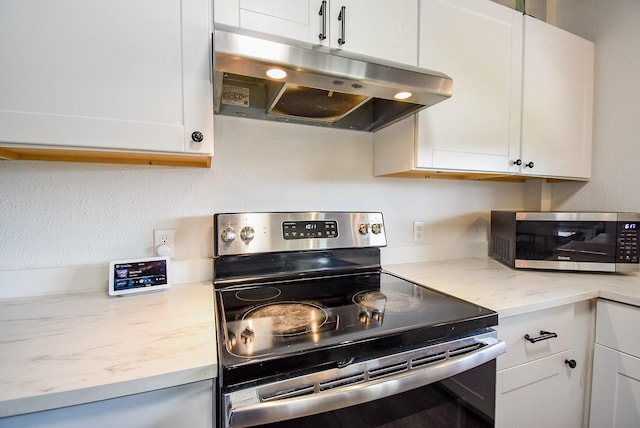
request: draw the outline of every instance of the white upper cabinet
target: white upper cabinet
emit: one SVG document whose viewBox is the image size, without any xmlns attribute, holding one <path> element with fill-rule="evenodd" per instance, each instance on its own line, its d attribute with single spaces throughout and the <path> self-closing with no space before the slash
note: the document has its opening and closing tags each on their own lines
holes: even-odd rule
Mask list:
<svg viewBox="0 0 640 428">
<path fill-rule="evenodd" d="M 594 67 L 594 46 L 591 42 L 531 17 L 524 16 L 524 64 L 522 138 L 521 160 L 523 164 L 521 172 L 529 176 L 589 178 L 591 174 L 593 91 Z M 525 167 L 530 161 L 534 163 L 533 168 Z"/>
<path fill-rule="evenodd" d="M 374 135 L 374 175 L 393 175 L 432 176 L 436 173 L 483 175 L 502 177 L 512 175 L 576 179 L 590 178 L 593 77 L 593 44 L 550 25 L 488 0 L 421 0 L 419 66 L 444 72 L 453 78 L 453 95 L 450 99 L 424 110 L 413 117 L 381 130 Z"/>
<path fill-rule="evenodd" d="M 16 147 L 32 147 L 201 154 L 210 155 L 213 149 L 213 127 L 211 70 L 211 13 L 209 0 L 65 0 L 61 1 L 3 0 L 0 4 L 0 116 L 0 145 L 12 144 Z"/>
<path fill-rule="evenodd" d="M 490 1 L 464 0 L 447 1 L 427 0 L 421 3 L 421 39 L 419 61 L 421 67 L 442 71 L 452 77 L 454 86 L 453 95 L 450 99 L 425 110 L 418 114 L 416 163 L 419 167 L 510 172 L 510 160 L 519 149 L 522 67 L 522 14 Z"/>
<path fill-rule="evenodd" d="M 418 27 L 418 0 L 401 0 L 393 2 L 385 0 L 309 0 L 305 1 L 295 0 L 215 0 L 214 5 L 214 18 L 216 23 L 325 46 L 357 54 L 375 57 L 385 60 L 413 65 L 417 65 Z"/>
</svg>

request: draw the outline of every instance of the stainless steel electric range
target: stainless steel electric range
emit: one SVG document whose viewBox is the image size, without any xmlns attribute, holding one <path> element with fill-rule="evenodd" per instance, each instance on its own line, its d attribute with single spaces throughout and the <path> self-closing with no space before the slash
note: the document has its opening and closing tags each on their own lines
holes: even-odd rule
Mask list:
<svg viewBox="0 0 640 428">
<path fill-rule="evenodd" d="M 491 327 L 497 324 L 497 313 L 487 309 L 400 278 L 381 270 L 379 249 L 387 244 L 382 213 L 334 212 L 275 212 L 214 214 L 214 279 L 218 332 L 219 372 L 217 402 L 218 424 L 223 427 L 268 426 L 305 426 L 315 423 L 326 426 L 420 426 L 427 421 L 433 426 L 460 427 L 493 426 L 495 383 L 495 359 L 506 347 Z"/>
</svg>

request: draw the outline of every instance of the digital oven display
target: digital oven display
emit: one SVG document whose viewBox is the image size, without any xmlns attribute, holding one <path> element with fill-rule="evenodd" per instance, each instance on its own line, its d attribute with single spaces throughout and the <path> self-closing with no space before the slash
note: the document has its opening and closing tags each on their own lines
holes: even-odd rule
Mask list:
<svg viewBox="0 0 640 428">
<path fill-rule="evenodd" d="M 333 220 L 322 220 L 320 221 L 287 221 L 282 223 L 282 231 L 284 240 L 309 239 L 338 238 L 338 228 L 337 221 Z"/>
</svg>

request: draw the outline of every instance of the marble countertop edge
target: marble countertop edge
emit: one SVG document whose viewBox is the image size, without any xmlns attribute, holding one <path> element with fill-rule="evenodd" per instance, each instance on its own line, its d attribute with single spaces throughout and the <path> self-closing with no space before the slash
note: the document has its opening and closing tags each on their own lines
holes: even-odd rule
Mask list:
<svg viewBox="0 0 640 428">
<path fill-rule="evenodd" d="M 497 310 L 500 319 L 524 314 L 537 311 L 565 305 L 572 304 L 600 297 L 600 294 L 598 290 L 589 290 L 591 291 L 578 292 L 574 294 L 569 294 L 565 296 L 523 304 L 518 306 L 513 306 L 508 308 Z"/>
</svg>

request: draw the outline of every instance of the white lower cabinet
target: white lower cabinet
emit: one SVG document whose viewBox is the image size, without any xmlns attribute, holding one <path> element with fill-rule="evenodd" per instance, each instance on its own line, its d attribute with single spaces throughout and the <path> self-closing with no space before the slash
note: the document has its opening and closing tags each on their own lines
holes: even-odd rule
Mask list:
<svg viewBox="0 0 640 428">
<path fill-rule="evenodd" d="M 640 322 L 640 308 L 599 299 L 597 308 L 596 341 L 594 353 L 593 378 L 590 418 L 590 427 L 597 428 L 623 428 L 640 426 L 640 344 L 637 340 L 638 336 L 637 329 Z"/>
<path fill-rule="evenodd" d="M 171 428 L 178 427 L 201 428 L 211 428 L 215 426 L 215 413 L 213 396 L 214 380 L 205 380 L 188 384 L 117 398 L 16 416 L 0 419 L 0 426 L 4 428 L 28 427 L 33 428 L 84 428 L 89 427 L 112 428 Z"/>
<path fill-rule="evenodd" d="M 507 352 L 497 359 L 496 398 L 496 427 L 529 427 L 562 428 L 588 426 L 585 414 L 585 400 L 588 396 L 591 370 L 590 351 L 593 341 L 593 303 L 586 301 L 578 303 L 501 319 L 497 329 L 499 337 L 507 343 Z M 527 340 L 526 335 L 535 342 Z"/>
</svg>

